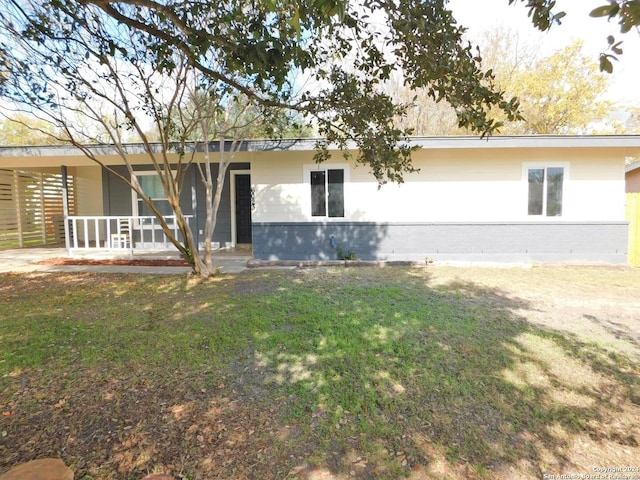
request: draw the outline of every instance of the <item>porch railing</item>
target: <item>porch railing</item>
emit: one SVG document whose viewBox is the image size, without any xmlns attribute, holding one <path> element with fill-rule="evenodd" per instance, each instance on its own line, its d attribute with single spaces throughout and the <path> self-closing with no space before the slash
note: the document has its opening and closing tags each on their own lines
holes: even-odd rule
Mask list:
<svg viewBox="0 0 640 480">
<path fill-rule="evenodd" d="M 154 216 L 68 216 L 64 225 L 66 249 L 69 255 L 81 250 L 102 251 L 127 251 L 131 254 L 136 250 L 170 250 L 175 248 L 161 228 L 158 219 Z M 164 217 L 178 241 L 184 241 L 178 227 L 175 216 Z M 194 215 L 184 215 L 188 222 L 192 221 Z"/>
</svg>

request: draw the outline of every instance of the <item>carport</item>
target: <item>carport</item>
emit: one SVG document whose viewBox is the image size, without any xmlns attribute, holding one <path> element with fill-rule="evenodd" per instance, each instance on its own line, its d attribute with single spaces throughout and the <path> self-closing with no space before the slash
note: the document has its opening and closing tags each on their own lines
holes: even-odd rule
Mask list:
<svg viewBox="0 0 640 480">
<path fill-rule="evenodd" d="M 74 178 L 68 175 L 65 168 L 55 169 L 34 170 L 0 169 L 0 248 L 12 248 L 60 244 L 64 243 L 64 222 L 65 208 L 71 215 L 75 211 Z"/>
</svg>

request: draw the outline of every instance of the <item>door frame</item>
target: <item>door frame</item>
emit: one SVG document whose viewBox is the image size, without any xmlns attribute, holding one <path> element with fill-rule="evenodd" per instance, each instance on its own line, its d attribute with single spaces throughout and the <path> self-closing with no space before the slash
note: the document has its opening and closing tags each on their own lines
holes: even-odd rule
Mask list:
<svg viewBox="0 0 640 480">
<path fill-rule="evenodd" d="M 237 245 L 237 231 L 236 212 L 237 208 L 236 203 L 236 175 L 251 175 L 251 170 L 230 170 L 230 195 L 231 217 L 231 241 L 234 247 Z"/>
</svg>

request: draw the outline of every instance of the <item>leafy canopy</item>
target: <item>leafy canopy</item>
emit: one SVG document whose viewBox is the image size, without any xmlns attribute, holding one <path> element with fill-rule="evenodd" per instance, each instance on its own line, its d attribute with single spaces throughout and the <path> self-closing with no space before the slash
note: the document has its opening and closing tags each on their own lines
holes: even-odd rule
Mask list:
<svg viewBox="0 0 640 480">
<path fill-rule="evenodd" d="M 640 0 L 607 0 L 606 4 L 597 7 L 590 12 L 590 16 L 597 18 L 606 17 L 609 21 L 617 20 L 621 33 L 625 34 L 635 29 L 637 32 L 640 25 Z M 529 16 L 536 27 L 543 31 L 548 30 L 552 25 L 561 23 L 561 19 L 566 16 L 565 12 L 554 11 L 556 0 L 509 0 L 510 5 L 519 2 L 525 3 L 529 10 Z M 611 60 L 617 60 L 619 55 L 624 54 L 621 47 L 622 41 L 617 41 L 614 36 L 608 36 L 607 41 L 608 45 L 607 51 L 600 53 L 600 70 L 605 72 L 612 73 L 613 67 Z"/>
<path fill-rule="evenodd" d="M 621 33 L 625 34 L 629 32 L 633 29 L 637 31 L 640 24 L 640 1 L 636 0 L 623 0 L 617 1 L 613 0 L 609 0 L 609 3 L 593 9 L 590 14 L 593 17 L 607 17 L 609 21 L 617 18 Z M 621 47 L 622 41 L 617 41 L 614 36 L 609 35 L 607 39 L 608 45 L 608 52 L 601 53 L 600 58 L 600 70 L 610 73 L 613 71 L 613 65 L 611 60 L 617 60 L 619 55 L 622 55 L 623 51 Z"/>
<path fill-rule="evenodd" d="M 483 53 L 483 66 L 494 72 L 496 84 L 505 92 L 518 98 L 520 112 L 524 120 L 508 122 L 500 129 L 500 135 L 573 134 L 584 134 L 619 131 L 625 128 L 617 119 L 607 113 L 623 108 L 603 99 L 608 87 L 608 76 L 598 71 L 597 61 L 582 53 L 581 40 L 559 49 L 548 56 L 543 56 L 537 45 L 523 43 L 518 40 L 518 32 L 508 28 L 497 28 L 478 40 Z M 399 125 L 413 125 L 417 135 L 462 135 L 470 133 L 456 127 L 455 112 L 444 102 L 436 103 L 420 90 L 412 91 L 392 83 L 389 87 L 391 95 L 413 103 L 406 116 L 398 119 Z M 495 119 L 501 119 L 500 112 L 495 112 Z"/>
<path fill-rule="evenodd" d="M 0 95 L 8 100 L 42 110 L 59 108 L 59 94 L 49 81 L 64 78 L 69 92 L 81 92 L 79 76 L 109 63 L 109 59 L 169 76 L 179 67 L 175 60 L 178 51 L 191 68 L 203 74 L 218 91 L 211 93 L 221 98 L 240 94 L 264 109 L 284 110 L 302 115 L 324 139 L 318 143 L 317 160 L 327 159 L 329 143 L 340 147 L 347 158 L 353 154 L 358 162 L 368 165 L 379 182 L 402 181 L 402 173 L 412 171 L 410 156 L 412 148 L 405 140 L 413 131 L 396 127 L 393 119 L 405 112 L 407 106 L 384 92 L 383 85 L 395 74 L 410 88 L 424 88 L 432 100 L 448 102 L 454 107 L 459 125 L 482 135 L 492 135 L 502 126 L 490 114 L 498 108 L 508 121 L 519 118 L 516 99 L 509 99 L 494 85 L 492 73 L 481 70 L 478 51 L 462 39 L 464 29 L 458 25 L 443 0 L 366 0 L 355 3 L 336 0 L 297 1 L 281 0 L 206 2 L 195 0 L 0 0 L 0 10 L 6 13 L 0 23 Z M 148 107 L 141 98 L 137 107 L 143 114 Z M 91 45 L 85 56 L 79 55 L 84 45 Z"/>
</svg>

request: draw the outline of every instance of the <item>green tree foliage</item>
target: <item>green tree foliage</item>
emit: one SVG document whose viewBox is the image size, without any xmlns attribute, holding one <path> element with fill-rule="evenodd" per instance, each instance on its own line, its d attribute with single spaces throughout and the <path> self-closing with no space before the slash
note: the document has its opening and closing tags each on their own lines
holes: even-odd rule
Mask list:
<svg viewBox="0 0 640 480">
<path fill-rule="evenodd" d="M 388 1 L 368 0 L 354 4 L 336 0 L 320 0 L 306 4 L 284 0 L 264 0 L 250 4 L 235 0 L 225 2 L 122 0 L 0 0 L 0 9 L 5 13 L 0 30 L 0 62 L 4 80 L 0 89 L 1 96 L 47 109 L 60 108 L 60 92 L 51 88 L 51 81 L 63 77 L 70 93 L 78 87 L 78 73 L 114 58 L 125 65 L 135 63 L 169 76 L 176 69 L 175 54 L 180 51 L 191 67 L 217 83 L 219 89 L 244 95 L 260 106 L 300 112 L 326 140 L 319 144 L 318 160 L 327 159 L 329 142 L 345 149 L 354 142 L 358 152 L 355 160 L 368 165 L 379 182 L 402 181 L 402 172 L 412 171 L 409 146 L 402 142 L 411 132 L 394 128 L 393 117 L 403 114 L 405 106 L 394 101 L 381 87 L 395 71 L 410 88 L 425 88 L 430 97 L 450 103 L 456 111 L 458 124 L 484 135 L 492 134 L 500 126 L 489 114 L 498 107 L 509 120 L 517 118 L 515 102 L 505 98 L 493 83 L 492 76 L 481 70 L 476 50 L 461 40 L 464 30 L 456 24 L 444 0 L 426 2 L 415 0 Z"/>
<path fill-rule="evenodd" d="M 408 105 L 405 113 L 396 117 L 397 127 L 404 130 L 411 129 L 415 136 L 440 136 L 463 135 L 468 131 L 459 128 L 454 108 L 446 102 L 434 100 L 425 89 L 411 89 L 403 85 L 401 79 L 392 79 L 387 86 L 388 93 L 398 101 Z"/>
<path fill-rule="evenodd" d="M 483 66 L 493 72 L 496 84 L 507 94 L 518 98 L 520 111 L 524 120 L 505 122 L 498 133 L 508 135 L 560 134 L 580 134 L 622 131 L 624 125 L 609 118 L 614 106 L 602 98 L 608 87 L 608 77 L 599 72 L 596 62 L 582 53 L 582 43 L 578 41 L 554 52 L 549 57 L 542 57 L 537 45 L 529 44 L 519 38 L 518 33 L 508 28 L 497 28 L 485 34 L 479 43 L 483 54 Z M 457 126 L 455 112 L 447 103 L 435 103 L 424 91 L 412 91 L 397 84 L 391 84 L 389 91 L 405 102 L 412 102 L 405 116 L 397 119 L 402 128 L 413 128 L 418 135 L 463 135 L 471 133 Z M 495 111 L 496 118 L 501 119 L 500 112 Z"/>
<path fill-rule="evenodd" d="M 0 116 L 0 146 L 50 145 L 67 143 L 67 141 L 59 137 L 59 134 L 48 121 L 38 119 L 26 114 L 15 114 L 7 117 Z"/>
<path fill-rule="evenodd" d="M 556 4 L 556 0 L 509 0 L 509 4 L 512 5 L 518 3 L 525 3 L 528 10 L 528 14 L 531 19 L 533 24 L 538 28 L 543 31 L 547 30 L 555 24 L 560 24 L 562 18 L 566 16 L 565 12 L 554 11 Z"/>
<path fill-rule="evenodd" d="M 621 33 L 625 34 L 633 30 L 640 33 L 638 29 L 640 25 L 640 0 L 607 0 L 608 3 L 593 9 L 590 14 L 593 17 L 606 17 L 609 21 L 616 20 L 620 28 Z M 567 13 L 555 10 L 557 0 L 509 0 L 509 4 L 525 3 L 528 8 L 529 16 L 536 27 L 543 31 L 549 30 L 555 24 L 560 24 L 562 19 Z M 617 41 L 615 37 L 609 36 L 607 40 L 608 45 L 606 51 L 600 54 L 600 70 L 610 73 L 614 70 L 612 60 L 617 60 L 619 55 L 623 54 L 622 41 Z"/>
<path fill-rule="evenodd" d="M 606 17 L 610 20 L 617 19 L 622 34 L 626 34 L 633 29 L 637 32 L 640 24 L 640 1 L 636 0 L 609 0 L 607 4 L 593 9 L 590 15 L 593 17 Z M 600 54 L 600 70 L 610 73 L 614 70 L 612 60 L 617 60 L 619 55 L 623 54 L 622 41 L 617 41 L 613 35 L 607 38 L 608 47 L 606 51 Z"/>
</svg>

